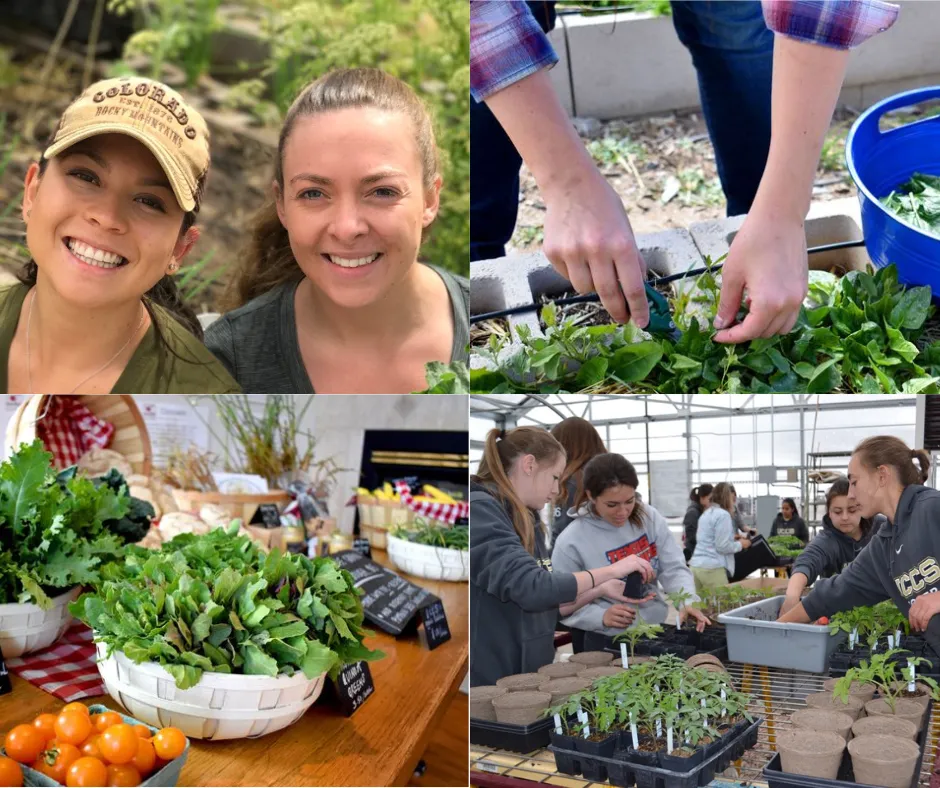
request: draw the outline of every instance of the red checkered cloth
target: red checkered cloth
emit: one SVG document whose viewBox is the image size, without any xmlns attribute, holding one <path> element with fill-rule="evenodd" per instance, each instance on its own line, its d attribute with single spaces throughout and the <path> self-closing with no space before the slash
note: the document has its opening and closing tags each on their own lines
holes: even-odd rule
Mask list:
<svg viewBox="0 0 940 788">
<path fill-rule="evenodd" d="M 43 443 L 47 450 L 53 454 L 55 467 L 66 468 L 76 464 L 85 453 L 93 447 L 106 448 L 110 443 L 115 431 L 114 425 L 100 419 L 87 408 L 79 396 L 50 396 L 45 406 L 45 413 L 37 423 L 37 435 Z"/>
<path fill-rule="evenodd" d="M 401 500 L 406 506 L 417 514 L 431 519 L 448 523 L 453 526 L 457 519 L 469 517 L 469 503 L 464 502 L 452 503 L 417 502 L 412 495 L 409 485 L 403 481 L 395 481 L 395 487 Z"/>
<path fill-rule="evenodd" d="M 42 651 L 25 656 L 6 660 L 7 667 L 14 674 L 45 691 L 66 702 L 107 694 L 98 669 L 92 630 L 83 623 L 77 622 L 53 645 Z"/>
</svg>

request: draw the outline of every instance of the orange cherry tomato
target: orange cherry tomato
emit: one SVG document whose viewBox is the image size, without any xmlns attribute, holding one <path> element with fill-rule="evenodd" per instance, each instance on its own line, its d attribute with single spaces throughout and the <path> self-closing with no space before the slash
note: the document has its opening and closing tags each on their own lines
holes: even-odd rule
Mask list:
<svg viewBox="0 0 940 788">
<path fill-rule="evenodd" d="M 46 743 L 55 738 L 55 723 L 57 715 L 48 713 L 44 713 L 37 716 L 33 721 L 33 725 L 42 735 Z"/>
<path fill-rule="evenodd" d="M 92 757 L 104 760 L 103 754 L 101 752 L 99 744 L 101 734 L 93 733 L 82 744 L 79 748 L 83 756 Z"/>
<path fill-rule="evenodd" d="M 88 757 L 81 757 L 68 768 L 66 784 L 70 788 L 99 788 L 107 785 L 107 768 L 103 761 Z"/>
<path fill-rule="evenodd" d="M 155 734 L 153 738 L 155 751 L 158 757 L 166 761 L 171 761 L 181 755 L 185 749 L 187 741 L 185 735 L 177 728 L 170 727 L 162 729 Z"/>
<path fill-rule="evenodd" d="M 41 732 L 32 725 L 22 724 L 16 726 L 7 733 L 4 742 L 7 756 L 20 763 L 25 764 L 31 763 L 37 759 L 45 746 L 45 741 Z"/>
<path fill-rule="evenodd" d="M 57 718 L 55 724 L 56 739 L 60 742 L 79 746 L 94 732 L 89 715 L 75 710 L 61 712 Z"/>
<path fill-rule="evenodd" d="M 110 727 L 114 725 L 119 725 L 123 723 L 121 715 L 113 711 L 108 711 L 93 716 L 92 721 L 98 733 L 102 733 Z"/>
<path fill-rule="evenodd" d="M 90 717 L 91 715 L 90 709 L 84 704 L 77 702 L 72 702 L 63 707 L 60 713 L 64 712 L 79 711 Z"/>
<path fill-rule="evenodd" d="M 133 788 L 140 785 L 141 781 L 141 776 L 135 767 L 128 765 L 110 765 L 107 769 L 107 779 L 106 786 L 113 788 Z"/>
<path fill-rule="evenodd" d="M 153 743 L 150 739 L 140 739 L 138 745 L 138 751 L 130 763 L 143 777 L 146 777 L 155 771 L 156 760 L 157 760 L 154 748 Z"/>
<path fill-rule="evenodd" d="M 151 730 L 146 726 L 144 725 L 138 725 L 134 726 L 134 730 L 137 736 L 143 739 L 150 739 L 153 734 Z"/>
<path fill-rule="evenodd" d="M 40 757 L 36 764 L 32 767 L 59 783 L 65 786 L 68 768 L 81 757 L 81 752 L 74 745 L 62 743 L 54 746 L 49 745 Z"/>
<path fill-rule="evenodd" d="M 123 723 L 109 727 L 102 733 L 98 745 L 103 756 L 109 763 L 117 765 L 129 763 L 137 753 L 140 740 L 130 725 Z"/>
<path fill-rule="evenodd" d="M 20 764 L 8 757 L 0 756 L 0 785 L 4 788 L 20 788 L 23 784 L 23 773 Z"/>
</svg>

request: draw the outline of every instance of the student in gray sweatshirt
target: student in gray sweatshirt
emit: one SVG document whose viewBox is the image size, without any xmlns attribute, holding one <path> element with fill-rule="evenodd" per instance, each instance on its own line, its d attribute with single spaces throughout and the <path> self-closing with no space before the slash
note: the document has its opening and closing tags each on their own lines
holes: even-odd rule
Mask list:
<svg viewBox="0 0 940 788">
<path fill-rule="evenodd" d="M 632 464 L 620 455 L 610 453 L 595 457 L 584 469 L 585 502 L 572 514 L 577 516 L 560 536 L 553 552 L 553 564 L 556 572 L 577 572 L 587 567 L 616 562 L 628 556 L 641 556 L 650 562 L 656 572 L 657 583 L 644 589 L 648 596 L 639 605 L 617 604 L 606 598 L 598 598 L 567 616 L 563 622 L 570 627 L 612 636 L 633 625 L 637 614 L 649 623 L 665 622 L 668 607 L 661 589 L 667 592 L 685 590 L 696 601 L 694 578 L 686 566 L 681 547 L 671 533 L 664 517 L 652 507 L 636 499 L 638 477 Z M 710 622 L 701 612 L 685 606 L 680 612 L 681 619 L 694 618 L 700 630 Z"/>
<path fill-rule="evenodd" d="M 564 449 L 544 428 L 522 427 L 508 431 L 490 430 L 477 475 L 471 477 L 470 504 L 470 582 L 471 628 L 470 683 L 474 686 L 494 684 L 501 676 L 534 671 L 554 660 L 553 636 L 559 613 L 566 615 L 602 596 L 625 603 L 623 577 L 639 571 L 647 583 L 656 579 L 651 563 L 636 554 L 583 567 L 578 572 L 554 572 L 538 511 L 556 498 L 566 459 Z"/>
<path fill-rule="evenodd" d="M 890 435 L 867 438 L 856 447 L 848 467 L 850 484 L 848 501 L 857 503 L 862 516 L 871 518 L 882 512 L 888 520 L 859 554 L 839 575 L 818 581 L 808 597 L 778 619 L 783 622 L 804 623 L 860 606 L 871 606 L 890 598 L 908 616 L 913 630 L 922 633 L 936 656 L 940 651 L 940 594 L 940 491 L 920 485 L 930 465 L 929 455 L 923 450 L 911 450 L 899 439 Z"/>
<path fill-rule="evenodd" d="M 785 613 L 797 605 L 805 588 L 821 577 L 830 577 L 840 572 L 853 561 L 888 519 L 879 514 L 870 519 L 862 517 L 858 503 L 848 499 L 850 483 L 846 477 L 840 477 L 831 486 L 826 495 L 827 511 L 823 519 L 823 529 L 794 561 L 783 607 L 781 612 Z"/>
<path fill-rule="evenodd" d="M 560 481 L 561 490 L 553 508 L 551 523 L 552 539 L 552 550 L 559 536 L 571 521 L 570 511 L 583 491 L 582 471 L 584 467 L 593 457 L 607 452 L 604 443 L 594 426 L 586 420 L 578 417 L 570 417 L 553 426 L 551 432 L 566 451 L 566 465 Z"/>
<path fill-rule="evenodd" d="M 772 524 L 770 536 L 793 536 L 797 538 L 805 545 L 809 542 L 810 536 L 808 527 L 803 519 L 797 512 L 795 501 L 791 498 L 785 498 L 781 506 L 781 511 L 776 517 Z"/>
</svg>

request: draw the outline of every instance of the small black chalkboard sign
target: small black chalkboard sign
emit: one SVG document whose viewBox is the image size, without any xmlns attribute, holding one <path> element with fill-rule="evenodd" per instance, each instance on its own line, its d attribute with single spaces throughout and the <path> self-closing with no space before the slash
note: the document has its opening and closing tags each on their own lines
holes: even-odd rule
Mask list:
<svg viewBox="0 0 940 788">
<path fill-rule="evenodd" d="M 375 688 L 369 667 L 367 662 L 361 661 L 344 666 L 337 678 L 333 683 L 333 692 L 342 709 L 345 716 L 350 716 L 363 705 L 370 696 L 375 692 Z"/>
<path fill-rule="evenodd" d="M 276 504 L 260 504 L 250 522 L 253 525 L 262 525 L 267 528 L 276 528 L 281 526 L 280 514 Z"/>
<path fill-rule="evenodd" d="M 442 601 L 438 599 L 420 610 L 426 641 L 429 651 L 452 639 Z"/>
<path fill-rule="evenodd" d="M 12 692 L 12 685 L 10 677 L 6 667 L 2 652 L 0 649 L 0 695 L 8 694 Z"/>
<path fill-rule="evenodd" d="M 408 581 L 354 550 L 347 550 L 330 555 L 338 564 L 352 574 L 355 586 L 363 591 L 362 603 L 366 620 L 371 624 L 388 633 L 396 636 L 417 631 L 418 622 L 430 622 L 433 631 L 428 643 L 429 648 L 434 648 L 449 637 L 442 601 L 430 592 Z M 421 611 L 436 604 L 439 608 L 425 614 Z"/>
<path fill-rule="evenodd" d="M 355 538 L 353 542 L 353 549 L 367 558 L 371 558 L 371 546 L 369 540 L 366 538 Z"/>
</svg>

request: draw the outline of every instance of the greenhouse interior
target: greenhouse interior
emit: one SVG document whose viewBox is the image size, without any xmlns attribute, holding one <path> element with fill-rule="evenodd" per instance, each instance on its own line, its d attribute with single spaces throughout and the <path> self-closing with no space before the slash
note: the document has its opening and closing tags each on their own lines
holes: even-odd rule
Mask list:
<svg viewBox="0 0 940 788">
<path fill-rule="evenodd" d="M 470 396 L 471 608 L 470 768 L 472 785 L 523 788 L 533 782 L 562 785 L 667 786 L 928 786 L 936 783 L 940 625 L 929 625 L 936 597 L 924 591 L 940 578 L 929 535 L 940 512 L 935 467 L 940 398 L 931 396 L 787 395 L 506 395 Z M 518 511 L 538 513 L 528 533 Z M 504 534 L 512 528 L 518 536 L 512 548 Z M 525 573 L 523 548 L 535 559 Z"/>
</svg>

